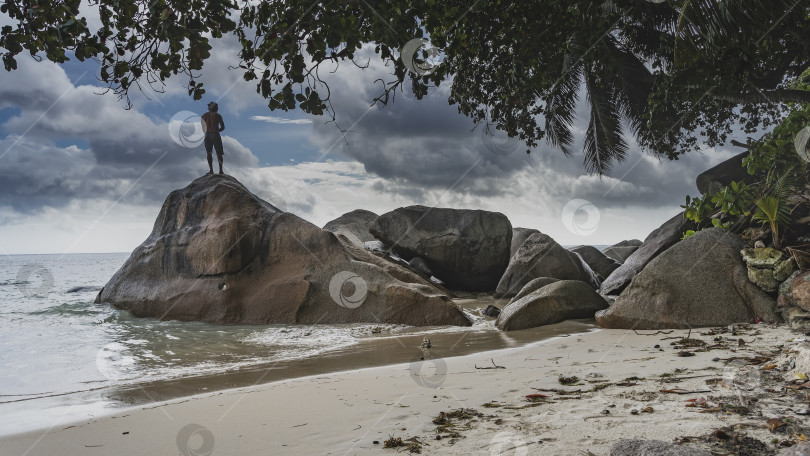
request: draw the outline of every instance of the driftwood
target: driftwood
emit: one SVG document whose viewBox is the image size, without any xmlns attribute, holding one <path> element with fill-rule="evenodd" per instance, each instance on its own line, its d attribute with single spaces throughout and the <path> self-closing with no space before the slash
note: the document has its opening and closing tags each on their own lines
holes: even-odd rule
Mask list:
<svg viewBox="0 0 810 456">
<path fill-rule="evenodd" d="M 477 369 L 483 369 L 481 370 L 490 369 L 505 369 L 505 367 L 503 366 L 499 366 L 495 364 L 493 359 L 491 358 L 490 360 L 493 366 L 479 367 L 476 364 L 475 367 Z"/>
</svg>

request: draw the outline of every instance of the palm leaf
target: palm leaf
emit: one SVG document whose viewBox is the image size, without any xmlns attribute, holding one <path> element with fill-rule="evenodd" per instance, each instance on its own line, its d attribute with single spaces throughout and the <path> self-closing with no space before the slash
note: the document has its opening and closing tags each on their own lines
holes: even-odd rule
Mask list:
<svg viewBox="0 0 810 456">
<path fill-rule="evenodd" d="M 560 147 L 567 156 L 571 153 L 570 148 L 574 138 L 571 130 L 573 125 L 581 80 L 582 68 L 581 62 L 565 70 L 558 83 L 551 89 L 551 93 L 548 95 L 544 111 L 545 127 L 547 134 L 547 140 L 550 144 Z"/>
<path fill-rule="evenodd" d="M 622 129 L 619 102 L 614 90 L 600 78 L 598 72 L 593 65 L 587 65 L 583 69 L 588 98 L 591 108 L 589 125 L 586 132 L 584 144 L 585 166 L 588 171 L 602 174 L 608 171 L 613 162 L 621 161 L 626 157 L 628 146 L 622 135 Z"/>
</svg>

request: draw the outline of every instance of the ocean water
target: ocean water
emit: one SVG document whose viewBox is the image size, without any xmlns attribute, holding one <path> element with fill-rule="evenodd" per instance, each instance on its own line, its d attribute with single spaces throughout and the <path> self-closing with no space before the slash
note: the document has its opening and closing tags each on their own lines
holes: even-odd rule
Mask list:
<svg viewBox="0 0 810 456">
<path fill-rule="evenodd" d="M 0 266 L 0 435 L 40 429 L 111 413 L 116 409 L 216 390 L 342 370 L 415 361 L 426 355 L 418 347 L 423 336 L 430 336 L 434 346 L 431 357 L 457 356 L 490 349 L 517 346 L 557 335 L 589 330 L 592 326 L 585 322 L 571 322 L 551 327 L 506 334 L 496 330 L 492 321 L 479 313 L 493 299 L 467 299 L 460 304 L 476 323 L 470 328 L 448 327 L 415 328 L 399 325 L 378 325 L 364 324 L 297 326 L 293 325 L 225 326 L 194 322 L 163 321 L 132 317 L 128 312 L 93 303 L 97 292 L 124 262 L 129 254 L 26 255 L 3 256 Z"/>
</svg>

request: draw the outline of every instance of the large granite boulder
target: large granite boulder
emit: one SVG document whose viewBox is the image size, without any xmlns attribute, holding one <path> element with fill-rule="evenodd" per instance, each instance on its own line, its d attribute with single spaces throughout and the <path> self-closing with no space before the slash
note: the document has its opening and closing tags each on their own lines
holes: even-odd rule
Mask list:
<svg viewBox="0 0 810 456">
<path fill-rule="evenodd" d="M 629 240 L 622 241 L 607 248 L 602 251 L 606 256 L 620 263 L 624 263 L 629 256 L 641 246 L 642 241 L 635 239 Z"/>
<path fill-rule="evenodd" d="M 512 298 L 510 302 L 515 301 L 549 284 L 559 281 L 560 279 L 545 277 L 540 277 L 530 281 Z"/>
<path fill-rule="evenodd" d="M 596 248 L 588 245 L 584 245 L 569 249 L 573 252 L 577 254 L 588 264 L 590 268 L 600 276 L 601 280 L 606 278 L 616 269 L 622 265 L 612 258 L 608 257 Z"/>
<path fill-rule="evenodd" d="M 525 329 L 557 323 L 570 319 L 592 318 L 597 311 L 608 308 L 608 303 L 594 289 L 590 284 L 574 280 L 559 280 L 544 286 L 523 296 L 519 299 L 511 301 L 501 312 L 496 321 L 498 328 L 505 331 Z"/>
<path fill-rule="evenodd" d="M 283 212 L 255 196 L 233 177 L 214 175 L 199 178 L 183 189 L 173 191 L 165 201 L 150 236 L 139 246 L 99 293 L 97 300 L 131 312 L 136 316 L 169 320 L 200 321 L 224 324 L 311 323 L 337 323 L 364 322 L 418 325 L 471 325 L 470 320 L 447 296 L 418 275 L 352 244 L 340 242 L 336 236 L 290 213 Z"/>
<path fill-rule="evenodd" d="M 716 193 L 723 187 L 728 185 L 733 181 L 742 181 L 748 183 L 752 181 L 753 177 L 748 174 L 746 169 L 741 162 L 748 154 L 748 152 L 743 152 L 705 171 L 697 176 L 696 181 L 697 187 L 701 194 L 707 194 L 712 195 Z"/>
<path fill-rule="evenodd" d="M 597 325 L 608 328 L 649 329 L 680 328 L 715 326 L 751 321 L 758 317 L 763 320 L 779 320 L 774 299 L 748 280 L 746 267 L 738 251 L 746 244 L 739 236 L 726 230 L 715 228 L 701 231 L 678 243 L 651 261 L 634 279 L 609 308 L 596 314 Z"/>
<path fill-rule="evenodd" d="M 683 445 L 683 446 L 658 440 L 623 439 L 617 442 L 611 447 L 610 456 L 712 456 L 711 452 L 696 447 Z"/>
<path fill-rule="evenodd" d="M 679 241 L 685 231 L 692 228 L 693 224 L 683 216 L 682 212 L 673 217 L 651 233 L 645 240 L 623 263 L 620 267 L 616 269 L 602 282 L 600 292 L 605 295 L 618 295 L 645 266 L 653 259 Z"/>
<path fill-rule="evenodd" d="M 539 233 L 539 230 L 528 228 L 517 227 L 513 229 L 512 239 L 510 249 L 510 258 L 516 253 L 519 248 L 528 237 L 535 233 Z"/>
<path fill-rule="evenodd" d="M 378 216 L 369 231 L 395 253 L 406 260 L 410 260 L 414 257 L 421 257 L 436 277 L 442 280 L 450 289 L 466 291 L 493 291 L 509 262 L 509 251 L 512 238 L 512 227 L 507 217 L 501 213 L 478 210 L 470 210 L 409 206 Z"/>
<path fill-rule="evenodd" d="M 351 242 L 363 248 L 366 242 L 371 242 L 376 240 L 368 230 L 378 215 L 373 212 L 361 209 L 357 209 L 342 215 L 324 225 L 323 229 L 344 236 Z"/>
<path fill-rule="evenodd" d="M 594 288 L 599 286 L 599 279 L 586 263 L 577 255 L 562 247 L 549 236 L 539 232 L 530 235 L 512 257 L 496 289 L 496 296 L 510 298 L 516 295 L 527 283 L 536 278 L 545 277 L 567 280 L 578 280 L 588 283 Z"/>
</svg>

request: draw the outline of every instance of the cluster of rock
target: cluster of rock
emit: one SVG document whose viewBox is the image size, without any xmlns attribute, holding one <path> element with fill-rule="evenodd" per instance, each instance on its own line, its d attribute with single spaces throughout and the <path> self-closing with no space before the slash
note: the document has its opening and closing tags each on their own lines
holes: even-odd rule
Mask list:
<svg viewBox="0 0 810 456">
<path fill-rule="evenodd" d="M 784 282 L 794 271 L 794 261 L 783 252 L 771 247 L 758 247 L 754 248 L 745 248 L 740 251 L 741 255 L 747 266 L 748 276 L 749 280 L 767 292 L 774 292 L 778 290 L 780 283 Z"/>
<path fill-rule="evenodd" d="M 96 302 L 106 302 L 139 316 L 186 321 L 201 321 L 230 324 L 304 323 L 396 323 L 412 325 L 471 325 L 470 319 L 452 300 L 448 294 L 420 275 L 338 237 L 290 213 L 284 212 L 255 196 L 232 176 L 213 175 L 199 178 L 183 189 L 172 192 L 165 201 L 150 236 L 135 251 L 98 294 Z"/>
<path fill-rule="evenodd" d="M 151 234 L 100 292 L 96 300 L 129 310 L 136 316 L 235 324 L 372 322 L 417 325 L 471 325 L 470 318 L 453 302 L 454 292 L 487 292 L 511 301 L 501 310 L 495 307 L 486 310 L 502 331 L 518 330 L 579 318 L 595 318 L 598 325 L 609 328 L 658 329 L 710 326 L 757 320 L 780 320 L 774 292 L 780 289 L 780 306 L 810 312 L 810 275 L 793 273 L 793 261 L 774 249 L 753 248 L 736 234 L 719 228 L 704 230 L 683 240 L 683 233 L 693 226 L 680 213 L 671 218 L 642 241 L 623 241 L 602 251 L 592 246 L 563 247 L 547 235 L 535 229 L 513 227 L 506 216 L 497 212 L 409 206 L 380 215 L 364 210 L 354 210 L 330 222 L 321 229 L 256 197 L 231 176 L 205 176 L 168 196 Z"/>
</svg>

